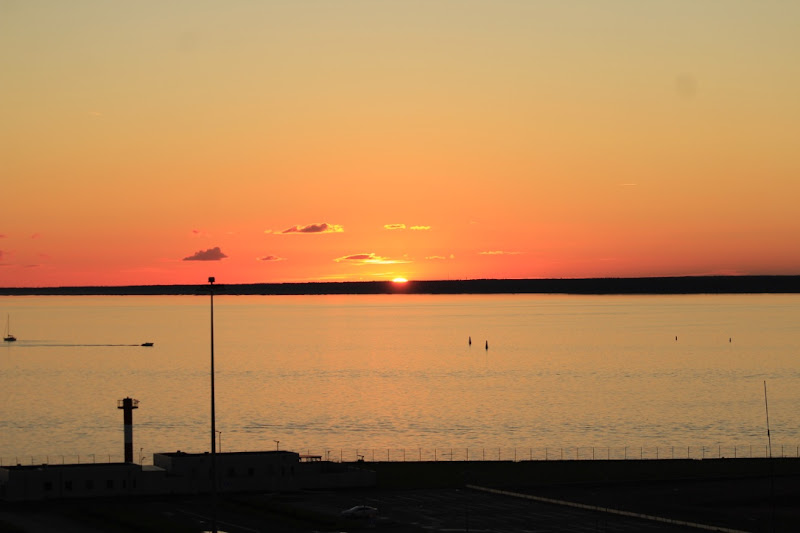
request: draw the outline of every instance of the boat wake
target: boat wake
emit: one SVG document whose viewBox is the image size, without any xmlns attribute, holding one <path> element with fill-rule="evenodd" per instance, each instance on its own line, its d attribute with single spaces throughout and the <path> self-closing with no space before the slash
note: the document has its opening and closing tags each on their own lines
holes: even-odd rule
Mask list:
<svg viewBox="0 0 800 533">
<path fill-rule="evenodd" d="M 41 341 L 25 341 L 16 343 L 16 347 L 129 347 L 152 346 L 152 343 L 122 344 L 110 344 L 106 343 L 102 344 L 94 343 L 65 343 Z"/>
</svg>

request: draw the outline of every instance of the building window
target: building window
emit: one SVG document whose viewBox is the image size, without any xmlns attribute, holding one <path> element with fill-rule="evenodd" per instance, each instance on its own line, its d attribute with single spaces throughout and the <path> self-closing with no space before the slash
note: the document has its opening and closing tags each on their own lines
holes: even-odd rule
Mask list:
<svg viewBox="0 0 800 533">
<path fill-rule="evenodd" d="M 106 488 L 109 489 L 113 489 L 114 487 L 114 481 L 110 479 L 106 481 Z"/>
</svg>

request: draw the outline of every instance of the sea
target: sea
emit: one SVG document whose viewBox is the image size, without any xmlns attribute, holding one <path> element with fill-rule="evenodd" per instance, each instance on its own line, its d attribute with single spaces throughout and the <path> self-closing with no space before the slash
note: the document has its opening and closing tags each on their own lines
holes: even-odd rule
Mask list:
<svg viewBox="0 0 800 533">
<path fill-rule="evenodd" d="M 158 452 L 207 452 L 213 444 L 218 452 L 288 450 L 333 460 L 563 459 L 635 457 L 798 456 L 800 441 L 800 294 L 586 296 L 582 295 L 383 295 L 231 296 L 34 296 L 0 297 L 0 314 L 18 340 L 0 347 L 0 465 L 122 461 L 124 437 L 122 398 L 138 400 L 132 419 L 135 460 L 146 464 Z M 211 363 L 213 367 L 215 433 L 211 433 Z"/>
</svg>

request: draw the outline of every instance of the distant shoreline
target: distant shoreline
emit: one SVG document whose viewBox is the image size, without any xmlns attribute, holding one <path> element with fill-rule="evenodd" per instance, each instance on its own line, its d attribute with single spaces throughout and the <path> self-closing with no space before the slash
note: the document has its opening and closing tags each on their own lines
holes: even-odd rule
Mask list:
<svg viewBox="0 0 800 533">
<path fill-rule="evenodd" d="M 580 294 L 588 295 L 681 294 L 763 294 L 800 293 L 800 275 L 786 276 L 709 276 L 626 278 L 536 279 L 494 279 L 415 281 L 400 283 L 388 281 L 283 283 L 220 284 L 214 286 L 214 294 L 239 295 L 344 295 L 377 294 Z M 70 287 L 0 288 L 0 296 L 65 296 L 88 295 L 189 295 L 208 294 L 208 284 L 189 285 L 90 286 Z"/>
</svg>

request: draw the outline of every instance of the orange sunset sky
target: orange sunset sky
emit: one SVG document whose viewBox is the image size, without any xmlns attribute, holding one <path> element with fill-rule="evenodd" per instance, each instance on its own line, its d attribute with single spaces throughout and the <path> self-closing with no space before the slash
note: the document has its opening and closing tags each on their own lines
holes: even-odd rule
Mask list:
<svg viewBox="0 0 800 533">
<path fill-rule="evenodd" d="M 201 283 L 211 274 L 221 283 L 410 279 L 519 278 L 800 273 L 800 2 L 720 0 L 485 1 L 183 0 L 121 2 L 94 0 L 0 0 L 0 287 Z"/>
</svg>

